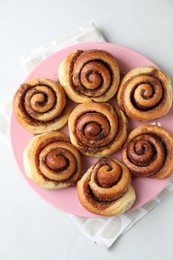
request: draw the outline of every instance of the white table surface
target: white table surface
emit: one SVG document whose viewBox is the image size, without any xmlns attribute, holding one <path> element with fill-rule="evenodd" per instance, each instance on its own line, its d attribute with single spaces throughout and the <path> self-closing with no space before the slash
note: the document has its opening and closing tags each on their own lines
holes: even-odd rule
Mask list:
<svg viewBox="0 0 173 260">
<path fill-rule="evenodd" d="M 150 58 L 167 72 L 173 80 L 173 1 L 169 0 L 139 0 L 112 0 L 108 1 L 98 0 L 74 0 L 70 1 L 60 0 L 12 0 L 0 0 L 0 73 L 1 97 L 0 108 L 2 109 L 4 100 L 13 96 L 14 91 L 26 77 L 20 63 L 19 56 L 38 46 L 43 45 L 54 39 L 63 37 L 87 23 L 94 22 L 101 31 L 108 41 L 126 46 L 136 50 Z M 173 260 L 173 194 L 171 194 L 121 238 L 107 251 L 94 244 L 86 237 L 66 214 L 48 204 L 35 194 L 26 183 L 20 174 L 14 159 L 10 157 L 8 148 L 0 138 L 0 248 L 0 259 L 4 260 L 19 259 L 31 260 L 40 259 L 44 260 L 65 259 L 95 259 L 144 260 L 148 259 L 167 260 Z"/>
</svg>

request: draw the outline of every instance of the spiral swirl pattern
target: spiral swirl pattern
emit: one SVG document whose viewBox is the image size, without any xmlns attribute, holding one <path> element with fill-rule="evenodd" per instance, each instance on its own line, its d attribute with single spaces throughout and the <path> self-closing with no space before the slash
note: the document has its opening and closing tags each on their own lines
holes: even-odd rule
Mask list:
<svg viewBox="0 0 173 260">
<path fill-rule="evenodd" d="M 173 168 L 173 161 L 172 157 L 173 153 L 173 139 L 171 135 L 164 129 L 160 127 L 151 125 L 143 125 L 133 130 L 129 135 L 124 145 L 122 152 L 122 156 L 124 164 L 128 167 L 132 174 L 136 176 L 147 177 L 160 178 L 164 178 L 170 175 Z"/>
<path fill-rule="evenodd" d="M 79 153 L 73 146 L 70 142 L 67 136 L 57 131 L 53 131 L 55 132 L 46 133 L 33 137 L 26 147 L 24 154 L 24 162 L 27 175 L 35 182 L 44 188 L 49 189 L 55 189 L 64 188 L 72 185 L 76 183 L 79 178 L 81 170 L 81 162 Z"/>
<path fill-rule="evenodd" d="M 122 110 L 131 118 L 139 120 L 150 120 L 155 119 L 164 115 L 168 112 L 171 107 L 172 103 L 172 89 L 171 82 L 168 76 L 160 70 L 153 67 L 140 67 L 142 68 L 137 68 L 127 73 L 123 79 L 118 92 L 117 99 L 119 105 Z"/>
<path fill-rule="evenodd" d="M 64 88 L 69 98 L 78 103 L 84 103 L 93 101 L 98 102 L 105 102 L 111 98 L 116 92 L 118 87 L 120 78 L 119 73 L 119 68 L 115 58 L 109 53 L 105 51 L 101 50 L 88 50 L 86 51 L 78 50 L 69 54 L 61 63 L 59 69 L 59 79 L 61 84 Z"/>
<path fill-rule="evenodd" d="M 131 176 L 130 172 L 127 167 L 126 167 L 117 161 L 109 158 L 103 157 L 83 175 L 82 179 L 78 182 L 77 186 L 78 196 L 83 206 L 88 210 L 96 214 L 107 215 L 117 215 L 127 210 L 131 207 L 135 200 L 135 193 L 131 185 L 130 186 L 131 180 Z"/>
<path fill-rule="evenodd" d="M 13 100 L 13 110 L 17 119 L 21 125 L 31 132 L 36 133 L 41 133 L 45 132 L 59 129 L 67 123 L 69 112 L 69 108 L 66 104 L 66 99 L 64 91 L 62 87 L 58 84 L 50 80 L 46 79 L 35 79 L 31 80 L 26 80 L 19 88 L 16 93 Z"/>
<path fill-rule="evenodd" d="M 126 119 L 122 111 L 107 103 L 101 103 L 103 104 L 95 103 L 79 104 L 71 113 L 69 119 L 69 129 L 70 137 L 72 144 L 84 154 L 90 156 L 100 157 L 101 156 L 105 156 L 114 152 L 119 149 L 125 140 L 126 139 L 127 131 Z"/>
</svg>

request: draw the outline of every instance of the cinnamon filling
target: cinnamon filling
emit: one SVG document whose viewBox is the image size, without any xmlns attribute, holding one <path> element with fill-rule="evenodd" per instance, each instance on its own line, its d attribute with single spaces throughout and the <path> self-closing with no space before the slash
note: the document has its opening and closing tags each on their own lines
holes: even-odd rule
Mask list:
<svg viewBox="0 0 173 260">
<path fill-rule="evenodd" d="M 50 181 L 57 185 L 64 182 L 67 183 L 72 183 L 73 185 L 74 181 L 73 180 L 74 176 L 78 170 L 78 164 L 76 158 L 74 157 L 72 153 L 71 156 L 73 160 L 73 165 L 70 165 L 70 162 L 68 156 L 67 158 L 65 149 L 59 148 L 51 150 L 51 151 L 40 160 L 40 155 L 41 153 L 47 145 L 50 145 L 59 142 L 63 142 L 68 144 L 69 142 L 63 138 L 59 138 L 51 137 L 53 138 L 49 138 L 49 140 L 45 140 L 45 142 L 42 142 L 42 145 L 38 147 L 36 152 L 35 155 L 37 159 L 38 157 L 38 163 L 37 167 L 40 169 L 40 173 L 45 180 L 46 181 Z M 51 178 L 51 176 L 55 176 L 59 174 L 64 174 L 65 170 L 66 172 L 71 171 L 73 171 L 70 173 L 70 177 L 59 181 Z M 42 166 L 46 165 L 50 171 L 50 177 L 46 176 L 42 170 L 41 171 Z M 67 151 L 69 154 L 70 152 Z"/>
<path fill-rule="evenodd" d="M 87 200 L 88 200 L 90 204 L 94 206 L 96 208 L 100 209 L 100 210 L 108 208 L 112 203 L 113 205 L 113 202 L 109 201 L 102 201 L 97 199 L 94 195 L 88 184 L 88 182 L 85 182 L 83 187 L 83 191 Z"/>
<path fill-rule="evenodd" d="M 71 78 L 71 86 L 73 87 L 73 91 L 89 97 L 99 97 L 109 90 L 113 80 L 113 73 L 111 67 L 111 65 L 107 64 L 104 60 L 98 59 L 88 59 L 88 51 L 81 51 L 77 53 L 72 62 L 70 69 L 72 77 Z"/>
<path fill-rule="evenodd" d="M 167 155 L 167 150 L 164 142 L 155 134 L 149 133 L 145 133 L 147 134 L 142 134 L 136 137 L 128 144 L 127 149 L 127 157 L 130 163 L 128 166 L 131 171 L 135 173 L 138 173 L 145 176 L 146 175 L 150 175 L 154 174 L 160 170 L 163 166 L 165 162 Z"/>
<path fill-rule="evenodd" d="M 127 86 L 133 80 L 139 78 L 137 81 L 139 82 L 133 86 L 131 90 L 130 97 L 131 102 L 135 108 L 136 108 L 142 111 L 149 111 L 154 109 L 159 106 L 162 102 L 165 96 L 163 84 L 161 80 L 160 80 L 156 77 L 152 76 L 152 78 L 150 75 L 140 74 L 142 75 L 138 76 L 132 78 L 127 81 L 125 85 Z M 142 78 L 146 78 L 146 80 L 145 81 L 141 80 L 140 82 L 140 77 Z M 147 79 L 148 76 L 148 81 Z"/>
<path fill-rule="evenodd" d="M 63 155 L 65 154 L 55 151 L 57 150 L 52 150 L 46 157 L 46 163 L 48 167 L 52 170 L 56 171 L 56 173 L 64 170 L 66 168 L 68 168 L 69 163 L 68 159 Z"/>
<path fill-rule="evenodd" d="M 88 139 L 92 139 L 94 138 L 95 140 L 95 136 L 98 136 L 102 131 L 101 127 L 100 126 L 97 122 L 91 122 L 87 124 L 84 129 L 84 134 Z"/>
<path fill-rule="evenodd" d="M 95 207 L 100 207 L 105 208 L 112 203 L 113 203 L 123 195 L 127 190 L 131 181 L 131 176 L 129 171 L 125 168 L 122 169 L 121 165 L 117 163 L 117 161 L 104 157 L 99 160 L 93 167 L 90 173 L 90 176 L 87 176 L 86 179 L 84 178 L 83 186 L 83 190 L 87 200 Z"/>
<path fill-rule="evenodd" d="M 81 149 L 82 150 L 85 152 L 89 152 L 96 153 L 105 149 L 111 147 L 112 143 L 114 143 L 116 139 L 117 140 L 118 140 L 122 133 L 123 125 L 123 120 L 119 111 L 115 106 L 114 109 L 118 119 L 117 133 L 116 131 L 114 135 L 110 140 L 109 138 L 110 124 L 106 117 L 104 115 L 97 112 L 93 112 L 93 113 L 100 114 L 101 117 L 105 118 L 105 119 L 107 122 L 107 127 L 104 127 L 104 132 L 103 129 L 103 125 L 98 127 L 100 121 L 98 121 L 98 125 L 93 126 L 96 127 L 96 130 L 92 130 L 90 134 L 88 130 L 87 134 L 88 138 L 85 136 L 85 131 L 84 131 L 82 126 L 79 125 L 79 118 L 76 119 L 76 123 L 75 128 L 76 130 L 77 142 Z M 107 138 L 106 145 L 104 142 L 105 138 Z M 94 132 L 97 134 L 92 136 L 92 132 Z M 93 121 L 92 116 L 90 117 L 90 121 Z M 95 136 L 95 141 L 93 141 L 93 139 Z M 88 141 L 90 138 L 91 140 L 92 141 Z M 90 114 L 92 115 L 92 113 L 88 113 Z M 102 131 L 100 130 L 102 127 Z M 85 114 L 82 115 L 85 116 Z"/>
<path fill-rule="evenodd" d="M 29 124 L 35 126 L 43 125 L 48 126 L 48 125 L 53 123 L 57 121 L 58 120 L 59 120 L 64 116 L 68 114 L 68 108 L 69 107 L 65 106 L 60 115 L 54 117 L 53 119 L 49 120 L 49 119 L 44 121 L 38 120 L 32 118 L 32 113 L 31 115 L 27 114 L 27 113 L 24 106 L 23 107 L 23 111 L 25 112 L 26 116 L 26 120 L 28 123 Z"/>
<path fill-rule="evenodd" d="M 104 188 L 109 188 L 116 184 L 117 184 L 121 177 L 121 173 L 122 174 L 120 165 L 119 165 L 110 159 L 106 158 L 102 157 L 95 166 L 92 174 L 95 174 L 95 180 L 99 185 L 100 186 Z"/>
<path fill-rule="evenodd" d="M 68 113 L 68 109 L 66 105 L 65 107 L 64 100 L 62 103 L 62 107 L 60 104 L 58 109 L 57 107 L 58 97 L 58 92 L 56 93 L 54 89 L 50 86 L 42 83 L 42 82 L 36 84 L 38 85 L 33 86 L 29 86 L 25 84 L 23 84 L 23 89 L 21 86 L 20 93 L 22 94 L 18 106 L 25 116 L 25 118 L 26 122 L 30 125 L 36 126 L 43 125 L 48 125 L 53 123 L 60 119 Z M 44 117 L 41 116 L 44 115 Z"/>
<path fill-rule="evenodd" d="M 104 140 L 108 135 L 109 134 L 110 126 L 109 122 L 107 119 L 103 114 L 96 112 L 92 111 L 94 112 L 83 113 L 81 117 L 77 119 L 76 124 L 76 135 L 79 141 L 80 143 L 81 141 L 82 146 L 84 145 L 88 147 L 94 148 L 99 148 L 99 147 Z"/>
</svg>

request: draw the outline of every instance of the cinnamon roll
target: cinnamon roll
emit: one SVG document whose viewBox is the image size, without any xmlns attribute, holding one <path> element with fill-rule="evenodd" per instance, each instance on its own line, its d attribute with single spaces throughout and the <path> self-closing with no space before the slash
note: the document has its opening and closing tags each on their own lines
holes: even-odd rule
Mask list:
<svg viewBox="0 0 173 260">
<path fill-rule="evenodd" d="M 104 157 L 103 157 L 94 165 L 87 170 L 87 171 L 77 183 L 77 193 L 80 201 L 83 206 L 89 211 L 95 214 L 108 216 L 121 214 L 125 212 L 130 208 L 131 208 L 136 198 L 134 189 L 131 184 L 131 176 L 130 172 L 127 167 L 122 164 L 116 160 Z"/>
<path fill-rule="evenodd" d="M 50 132 L 38 135 L 32 138 L 26 147 L 24 154 L 24 165 L 27 176 L 33 181 L 37 184 L 43 188 L 48 189 L 56 189 L 65 188 L 71 186 L 76 183 L 80 176 L 81 170 L 81 161 L 79 153 L 76 149 L 70 142 L 69 138 L 64 134 L 58 131 Z"/>
<path fill-rule="evenodd" d="M 170 109 L 172 105 L 172 90 L 171 81 L 169 77 L 165 73 L 159 69 L 151 66 L 147 67 L 142 67 L 136 68 L 128 72 L 123 78 L 118 91 L 117 98 L 118 104 L 121 109 L 125 112 L 127 116 L 134 119 L 143 121 L 155 119 L 167 114 Z"/>
<path fill-rule="evenodd" d="M 82 153 L 89 156 L 98 157 L 105 156 L 111 154 L 119 149 L 124 142 L 126 138 L 127 134 L 127 121 L 125 116 L 123 112 L 110 104 L 106 103 L 85 103 L 77 106 L 70 114 L 68 123 L 69 129 L 70 138 L 73 145 Z"/>
<path fill-rule="evenodd" d="M 76 50 L 69 54 L 61 63 L 59 67 L 59 80 L 61 84 L 64 88 L 66 92 L 70 99 L 77 103 L 85 103 L 93 101 L 98 102 L 105 102 L 109 100 L 116 93 L 120 80 L 120 76 L 118 64 L 115 58 L 109 53 L 103 50 Z"/>
<path fill-rule="evenodd" d="M 13 110 L 16 118 L 22 126 L 32 133 L 42 133 L 50 131 L 59 129 L 64 126 L 67 122 L 68 118 L 70 112 L 69 107 L 66 103 L 66 99 L 64 89 L 57 83 L 49 79 L 40 78 L 42 79 L 34 79 L 25 81 L 19 88 L 16 93 L 13 99 Z"/>
<path fill-rule="evenodd" d="M 166 178 L 172 174 L 173 166 L 173 136 L 164 129 L 158 126 L 152 125 L 142 125 L 133 130 L 128 136 L 122 150 L 122 156 L 123 162 L 129 169 L 133 175 L 141 177 L 150 177 L 160 179 Z"/>
</svg>

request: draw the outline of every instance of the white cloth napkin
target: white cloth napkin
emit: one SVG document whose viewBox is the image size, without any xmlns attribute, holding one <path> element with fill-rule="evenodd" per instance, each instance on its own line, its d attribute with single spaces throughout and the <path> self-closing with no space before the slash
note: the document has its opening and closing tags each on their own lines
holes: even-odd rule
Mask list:
<svg viewBox="0 0 173 260">
<path fill-rule="evenodd" d="M 173 190 L 173 180 L 169 182 L 169 183 L 165 189 L 161 192 L 153 199 L 144 206 L 132 212 L 129 212 L 117 217 L 111 217 L 89 218 L 75 216 L 68 214 L 75 222 L 84 233 L 84 234 L 88 236 L 91 241 L 107 249 L 115 242 L 117 238 L 124 234 L 126 232 L 152 209 L 164 198 Z M 51 42 L 45 46 L 42 46 L 29 52 L 25 55 L 20 57 L 26 73 L 30 72 L 35 66 L 45 58 L 56 51 L 70 45 L 85 42 L 101 42 L 105 41 L 105 40 L 101 33 L 97 29 L 95 25 L 92 23 L 80 28 L 77 31 L 63 39 L 57 39 Z M 4 112 L 0 116 L 2 124 L 1 123 L 0 130 L 1 135 L 5 136 L 6 131 L 7 133 L 7 128 L 5 123 L 7 118 L 9 117 L 9 103 L 7 103 L 4 108 Z"/>
</svg>

